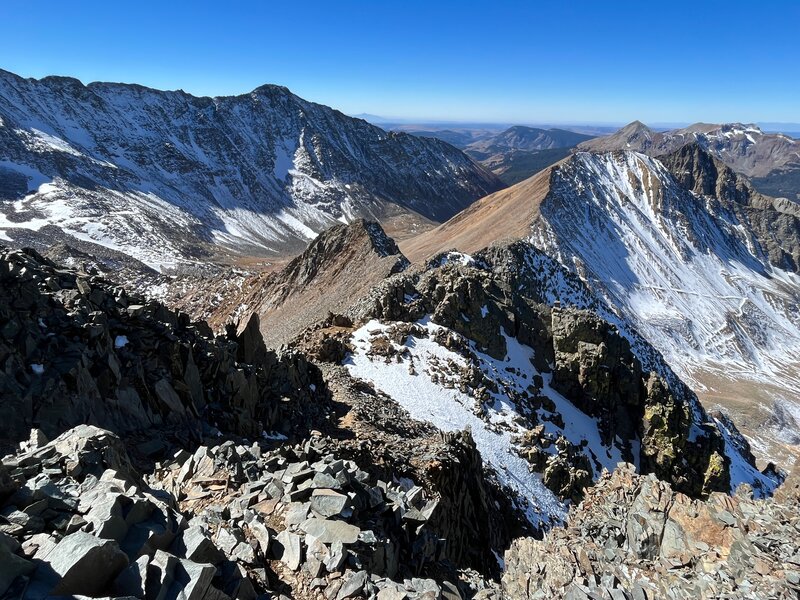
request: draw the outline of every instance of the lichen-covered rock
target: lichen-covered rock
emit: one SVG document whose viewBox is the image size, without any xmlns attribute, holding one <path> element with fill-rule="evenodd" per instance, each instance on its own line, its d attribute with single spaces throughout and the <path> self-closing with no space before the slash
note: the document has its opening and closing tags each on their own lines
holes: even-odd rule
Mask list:
<svg viewBox="0 0 800 600">
<path fill-rule="evenodd" d="M 696 496 L 714 491 L 728 491 L 730 486 L 728 461 L 724 453 L 724 442 L 719 432 L 698 419 L 699 405 L 688 389 L 678 380 L 671 386 L 655 372 L 644 373 L 639 360 L 633 355 L 629 343 L 614 328 L 589 311 L 555 308 L 552 312 L 555 361 L 552 385 L 585 412 L 599 419 L 601 432 L 608 439 L 640 440 L 640 465 L 643 473 L 652 472 L 688 494 Z"/>
<path fill-rule="evenodd" d="M 796 598 L 800 592 L 800 569 L 796 561 L 800 547 L 800 515 L 795 498 L 756 500 L 745 494 L 730 496 L 714 493 L 706 501 L 692 500 L 652 475 L 638 476 L 631 465 L 621 465 L 613 474 L 605 473 L 594 487 L 588 488 L 583 502 L 571 509 L 566 527 L 553 529 L 541 540 L 526 538 L 515 540 L 505 555 L 506 569 L 502 578 L 504 596 L 516 600 L 562 598 L 673 598 L 677 599 L 748 598 Z"/>
<path fill-rule="evenodd" d="M 602 432 L 609 440 L 618 435 L 624 439 L 630 439 L 636 433 L 642 399 L 641 381 L 642 373 L 640 363 L 631 352 L 630 345 L 612 326 L 589 311 L 555 308 L 552 312 L 552 332 L 555 355 L 555 366 L 553 374 L 553 387 L 569 398 L 587 414 L 600 418 Z"/>
</svg>

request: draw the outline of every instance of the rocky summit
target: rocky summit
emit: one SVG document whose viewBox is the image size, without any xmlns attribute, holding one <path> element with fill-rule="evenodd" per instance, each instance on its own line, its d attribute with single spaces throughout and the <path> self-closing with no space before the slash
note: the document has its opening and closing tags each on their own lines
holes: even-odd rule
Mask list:
<svg viewBox="0 0 800 600">
<path fill-rule="evenodd" d="M 166 600 L 527 600 L 800 599 L 800 211 L 794 195 L 772 192 L 792 185 L 799 168 L 796 140 L 741 124 L 704 125 L 658 132 L 636 121 L 615 134 L 605 126 L 551 128 L 398 123 L 385 129 L 268 84 L 238 96 L 205 97 L 123 83 L 83 83 L 68 77 L 26 79 L 0 71 L 0 600 L 63 598 Z M 318 33 L 299 21 L 296 60 L 301 61 Z"/>
</svg>

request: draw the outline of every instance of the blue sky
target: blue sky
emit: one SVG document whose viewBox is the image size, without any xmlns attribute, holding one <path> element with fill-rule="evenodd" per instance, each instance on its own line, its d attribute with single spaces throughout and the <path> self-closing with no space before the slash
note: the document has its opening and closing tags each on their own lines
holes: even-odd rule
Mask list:
<svg viewBox="0 0 800 600">
<path fill-rule="evenodd" d="M 800 2 L 794 0 L 749 2 L 708 0 L 657 2 L 618 0 L 535 2 L 416 1 L 390 2 L 329 1 L 195 2 L 59 2 L 1 0 L 0 67 L 25 76 L 72 75 L 86 82 L 97 80 L 133 82 L 164 89 L 181 89 L 200 95 L 242 94 L 264 83 L 279 83 L 308 99 L 327 104 L 351 114 L 368 113 L 409 119 L 533 123 L 620 123 L 638 119 L 652 123 L 708 121 L 800 121 Z"/>
</svg>

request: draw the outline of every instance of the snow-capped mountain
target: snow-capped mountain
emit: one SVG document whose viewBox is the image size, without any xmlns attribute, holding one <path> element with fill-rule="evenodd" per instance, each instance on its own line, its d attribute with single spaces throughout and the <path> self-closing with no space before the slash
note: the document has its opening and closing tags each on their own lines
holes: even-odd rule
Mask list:
<svg viewBox="0 0 800 600">
<path fill-rule="evenodd" d="M 794 202 L 763 196 L 695 144 L 659 160 L 640 153 L 625 151 L 598 154 L 579 152 L 566 161 L 522 183 L 483 199 L 441 226 L 401 245 L 402 249 L 414 262 L 449 247 L 471 252 L 509 238 L 521 238 L 554 258 L 582 279 L 613 313 L 643 336 L 710 406 L 724 404 L 765 456 L 784 457 L 784 444 L 795 445 L 800 441 L 800 284 L 798 273 L 800 214 Z"/>
<path fill-rule="evenodd" d="M 718 124 L 697 123 L 684 128 L 660 132 L 654 130 L 639 121 L 634 121 L 612 135 L 585 141 L 578 146 L 580 150 L 599 152 L 618 150 L 629 150 L 641 152 L 653 156 L 658 156 L 670 153 L 687 144 L 695 143 L 737 172 L 752 178 L 757 188 L 764 193 L 776 196 L 783 196 L 793 199 L 800 199 L 800 188 L 797 184 L 800 179 L 800 141 L 779 133 L 764 133 L 757 125 L 740 123 Z"/>
<path fill-rule="evenodd" d="M 766 249 L 739 216 L 714 197 L 698 195 L 683 188 L 659 161 L 636 152 L 600 154 L 580 153 L 553 174 L 550 193 L 540 206 L 541 218 L 534 223 L 531 241 L 580 275 L 662 352 L 670 365 L 699 391 L 720 392 L 738 382 L 739 400 L 756 404 L 765 398 L 740 384 L 748 381 L 753 387 L 773 386 L 783 391 L 771 399 L 792 414 L 798 414 L 800 406 L 787 400 L 800 395 L 800 279 L 796 272 L 770 265 Z M 785 441 L 796 442 L 797 425 L 790 416 Z"/>
<path fill-rule="evenodd" d="M 458 150 L 441 141 L 388 132 L 324 106 L 305 101 L 284 88 L 268 85 L 238 97 L 195 97 L 180 91 L 159 91 L 136 85 L 97 83 L 86 85 L 69 78 L 24 79 L 0 70 L 0 235 L 3 239 L 53 241 L 67 235 L 76 240 L 123 252 L 154 267 L 207 257 L 224 250 L 264 255 L 279 255 L 298 251 L 322 229 L 363 216 L 381 220 L 390 231 L 407 233 L 448 218 L 480 197 L 503 186 L 497 179 Z"/>
<path fill-rule="evenodd" d="M 660 329 L 669 330 L 678 347 L 667 355 L 698 354 L 722 360 L 735 355 L 743 357 L 743 363 L 771 364 L 773 357 L 800 359 L 800 348 L 780 336 L 785 332 L 794 337 L 800 324 L 796 310 L 798 275 L 766 266 L 761 249 L 753 246 L 751 236 L 714 198 L 700 197 L 682 188 L 659 161 L 634 152 L 597 154 L 581 153 L 553 174 L 550 194 L 540 207 L 542 218 L 534 225 L 533 244 L 552 253 L 612 297 L 614 306 L 629 307 L 642 324 L 658 325 Z M 777 326 L 765 336 L 765 319 Z M 735 327 L 724 322 L 732 318 L 739 324 Z M 710 322 L 697 322 L 699 316 Z"/>
</svg>

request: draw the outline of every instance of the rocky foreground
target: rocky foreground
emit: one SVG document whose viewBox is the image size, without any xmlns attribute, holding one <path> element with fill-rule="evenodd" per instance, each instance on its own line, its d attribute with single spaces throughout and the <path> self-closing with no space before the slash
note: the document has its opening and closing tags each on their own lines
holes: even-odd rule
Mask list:
<svg viewBox="0 0 800 600">
<path fill-rule="evenodd" d="M 330 440 L 318 439 L 303 445 L 267 450 L 265 444 L 201 446 L 192 453 L 182 450 L 156 464 L 153 473 L 145 477 L 134 467 L 121 439 L 93 426 L 79 426 L 46 445 L 41 431 L 35 431 L 24 451 L 3 459 L 0 540 L 0 592 L 9 597 L 39 598 L 61 596 L 219 599 L 269 597 L 263 594 L 345 599 L 380 594 L 381 598 L 426 597 L 459 598 L 458 581 L 416 577 L 424 565 L 443 557 L 445 543 L 427 525 L 439 502 L 409 480 L 397 483 L 377 480 L 350 460 L 339 458 Z"/>
<path fill-rule="evenodd" d="M 769 496 L 779 476 L 755 470 L 749 448 L 731 423 L 706 416 L 691 392 L 635 337 L 628 343 L 576 281 L 542 257 L 514 244 L 469 257 L 447 255 L 421 270 L 392 273 L 342 313 L 317 321 L 280 354 L 265 347 L 257 316 L 216 336 L 207 325 L 85 272 L 62 268 L 32 251 L 0 250 L 0 445 L 0 598 L 131 597 L 149 600 L 291 598 L 309 599 L 630 598 L 794 598 L 799 591 L 798 494 L 790 478 L 773 498 L 755 500 L 746 486 L 730 497 L 731 484 L 749 476 L 757 496 Z M 437 397 L 459 392 L 477 428 L 444 428 L 413 414 L 402 396 L 381 391 L 383 382 L 357 378 L 349 371 L 356 359 L 385 376 L 393 365 L 406 376 L 435 385 Z M 531 521 L 505 465 L 487 460 L 486 439 L 513 439 L 506 459 L 521 461 L 525 477 L 558 505 L 556 513 Z M 635 461 L 643 477 L 625 465 L 612 475 L 602 469 L 616 455 Z M 344 260 L 310 253 L 309 263 L 329 272 Z M 428 346 L 450 358 L 436 362 L 420 352 Z M 572 422 L 590 426 L 575 433 Z M 300 297 L 287 289 L 288 303 Z"/>
<path fill-rule="evenodd" d="M 0 468 L 0 594 L 7 598 L 40 598 L 62 596 L 211 599 L 288 597 L 344 600 L 348 598 L 408 599 L 511 598 L 796 598 L 800 590 L 800 496 L 795 480 L 789 480 L 776 499 L 755 500 L 745 487 L 732 497 L 715 492 L 707 501 L 692 500 L 651 476 L 637 476 L 629 464 L 603 477 L 571 513 L 567 528 L 555 528 L 542 539 L 520 538 L 505 552 L 505 570 L 500 584 L 473 571 L 456 572 L 445 558 L 447 541 L 438 537 L 432 524 L 439 501 L 410 480 L 381 481 L 339 455 L 336 442 L 320 437 L 303 444 L 268 449 L 268 444 L 199 446 L 193 453 L 182 450 L 156 463 L 150 475 L 142 476 L 118 436 L 93 426 L 78 426 L 49 443 L 38 429 L 16 454 L 5 457 Z M 144 444 L 137 452 L 153 451 L 154 444 Z"/>
<path fill-rule="evenodd" d="M 785 483 L 775 500 L 753 500 L 751 489 L 742 485 L 734 496 L 716 493 L 705 501 L 692 500 L 653 476 L 637 476 L 631 465 L 622 465 L 612 474 L 606 473 L 578 507 L 571 512 L 567 528 L 555 528 L 541 540 L 526 538 L 515 541 L 506 553 L 506 569 L 502 583 L 506 597 L 524 599 L 567 598 L 578 600 L 593 598 L 632 598 L 638 600 L 653 598 L 797 598 L 800 591 L 800 499 L 797 474 Z"/>
</svg>

